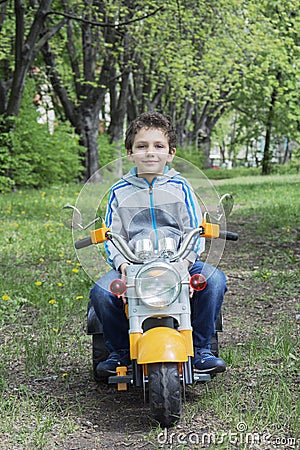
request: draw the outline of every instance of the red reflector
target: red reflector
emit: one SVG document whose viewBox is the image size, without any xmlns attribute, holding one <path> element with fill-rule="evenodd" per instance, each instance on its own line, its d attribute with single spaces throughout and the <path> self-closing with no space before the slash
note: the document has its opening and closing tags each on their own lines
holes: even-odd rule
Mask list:
<svg viewBox="0 0 300 450">
<path fill-rule="evenodd" d="M 191 277 L 190 281 L 190 285 L 194 290 L 199 291 L 203 290 L 205 289 L 207 284 L 205 276 L 201 274 L 195 274 Z"/>
<path fill-rule="evenodd" d="M 110 285 L 110 290 L 114 295 L 119 296 L 120 296 L 126 292 L 126 286 L 125 282 L 120 279 L 116 279 L 112 281 Z"/>
</svg>

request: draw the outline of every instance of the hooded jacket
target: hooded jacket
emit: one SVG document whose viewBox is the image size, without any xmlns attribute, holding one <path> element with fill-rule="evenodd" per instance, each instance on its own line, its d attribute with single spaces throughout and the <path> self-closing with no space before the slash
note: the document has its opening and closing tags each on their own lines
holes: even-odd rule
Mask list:
<svg viewBox="0 0 300 450">
<path fill-rule="evenodd" d="M 139 239 L 150 238 L 156 249 L 158 240 L 162 237 L 171 237 L 176 240 L 178 248 L 186 235 L 193 229 L 201 225 L 202 219 L 202 213 L 192 187 L 185 178 L 181 177 L 179 172 L 166 166 L 163 176 L 155 177 L 151 184 L 144 178 L 136 177 L 136 167 L 132 169 L 111 187 L 106 214 L 106 225 L 115 233 L 120 234 L 128 244 L 131 250 L 134 251 L 135 244 Z M 118 270 L 121 264 L 128 261 L 109 240 L 105 245 L 108 256 L 108 261 L 111 266 Z M 204 249 L 204 238 L 196 238 L 193 242 L 186 258 L 192 265 Z"/>
</svg>

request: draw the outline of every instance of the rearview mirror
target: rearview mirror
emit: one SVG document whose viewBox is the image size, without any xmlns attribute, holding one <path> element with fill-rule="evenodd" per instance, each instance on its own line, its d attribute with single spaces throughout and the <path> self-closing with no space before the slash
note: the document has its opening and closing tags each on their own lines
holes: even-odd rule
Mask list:
<svg viewBox="0 0 300 450">
<path fill-rule="evenodd" d="M 100 220 L 103 222 L 103 220 L 101 217 L 97 217 L 91 222 L 85 226 L 82 225 L 82 216 L 80 211 L 75 206 L 68 204 L 67 204 L 63 206 L 63 209 L 68 209 L 66 208 L 72 209 L 73 213 L 72 221 L 69 221 L 67 224 L 68 227 L 72 229 L 79 230 L 77 229 L 85 230 L 87 229 L 95 223 Z"/>
<path fill-rule="evenodd" d="M 217 216 L 216 218 L 219 223 L 223 217 L 227 218 L 230 214 L 232 211 L 234 204 L 234 200 L 232 195 L 228 193 L 225 193 L 220 199 L 217 209 Z"/>
</svg>

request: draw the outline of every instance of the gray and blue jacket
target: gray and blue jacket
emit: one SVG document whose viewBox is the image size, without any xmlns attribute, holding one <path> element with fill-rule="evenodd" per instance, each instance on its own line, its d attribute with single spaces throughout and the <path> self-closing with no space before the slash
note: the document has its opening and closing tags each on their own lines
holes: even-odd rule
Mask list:
<svg viewBox="0 0 300 450">
<path fill-rule="evenodd" d="M 147 180 L 136 176 L 136 168 L 132 169 L 111 187 L 106 214 L 106 224 L 112 232 L 117 233 L 123 237 L 133 252 L 136 243 L 139 239 L 150 238 L 155 246 L 158 239 L 163 236 L 175 238 L 178 248 L 186 235 L 193 229 L 201 225 L 202 219 L 202 213 L 194 192 L 192 188 L 185 178 L 181 177 L 179 172 L 166 167 L 163 175 L 155 178 L 150 186 Z M 108 261 L 113 268 L 118 269 L 127 259 L 108 241 L 105 245 L 108 256 Z M 186 258 L 192 265 L 204 249 L 204 238 L 196 238 Z"/>
</svg>

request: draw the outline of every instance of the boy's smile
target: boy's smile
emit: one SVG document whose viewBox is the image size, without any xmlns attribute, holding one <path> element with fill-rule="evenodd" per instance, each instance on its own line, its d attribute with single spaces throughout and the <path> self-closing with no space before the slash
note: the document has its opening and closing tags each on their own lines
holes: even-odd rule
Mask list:
<svg viewBox="0 0 300 450">
<path fill-rule="evenodd" d="M 137 167 L 137 176 L 144 178 L 151 184 L 154 178 L 163 174 L 166 163 L 173 160 L 176 150 L 175 148 L 170 151 L 168 139 L 166 135 L 162 130 L 155 128 L 142 128 L 135 136 L 134 142 L 132 148 L 132 152 L 128 154 L 129 159 L 135 163 Z"/>
</svg>

